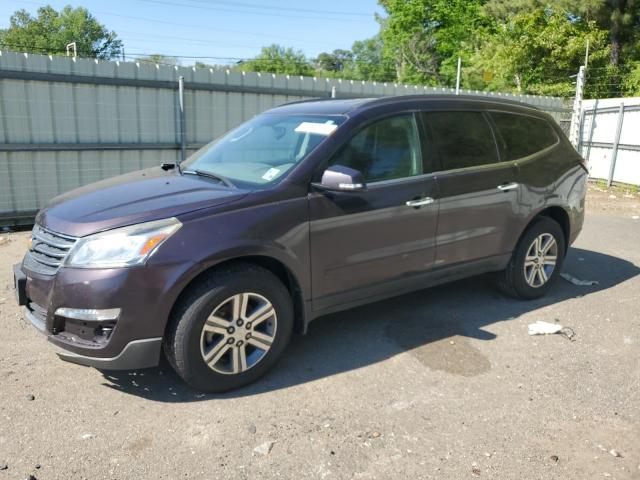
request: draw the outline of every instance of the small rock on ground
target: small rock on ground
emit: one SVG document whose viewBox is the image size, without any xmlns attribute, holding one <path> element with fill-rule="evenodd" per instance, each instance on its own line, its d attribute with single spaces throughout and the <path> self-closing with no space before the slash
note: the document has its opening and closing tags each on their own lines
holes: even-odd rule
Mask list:
<svg viewBox="0 0 640 480">
<path fill-rule="evenodd" d="M 275 443 L 274 441 L 268 441 L 254 448 L 254 452 L 255 454 L 264 456 L 268 455 L 271 451 Z"/>
</svg>

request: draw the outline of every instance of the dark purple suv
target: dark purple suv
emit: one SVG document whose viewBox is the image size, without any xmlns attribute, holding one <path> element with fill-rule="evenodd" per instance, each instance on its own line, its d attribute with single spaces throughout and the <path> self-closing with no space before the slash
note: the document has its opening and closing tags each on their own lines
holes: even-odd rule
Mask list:
<svg viewBox="0 0 640 480">
<path fill-rule="evenodd" d="M 501 289 L 522 300 L 541 297 L 552 285 L 562 267 L 563 257 L 582 228 L 587 175 L 582 161 L 555 122 L 545 113 L 526 105 L 474 97 L 408 96 L 391 98 L 299 102 L 278 107 L 260 115 L 198 151 L 181 165 L 166 165 L 113 178 L 74 190 L 53 200 L 37 215 L 31 246 L 22 263 L 14 267 L 17 297 L 31 323 L 59 348 L 61 359 L 102 369 L 132 369 L 157 366 L 162 349 L 181 378 L 203 391 L 222 391 L 245 385 L 265 373 L 282 354 L 294 330 L 303 333 L 311 320 L 328 313 L 480 273 L 494 272 Z"/>
</svg>

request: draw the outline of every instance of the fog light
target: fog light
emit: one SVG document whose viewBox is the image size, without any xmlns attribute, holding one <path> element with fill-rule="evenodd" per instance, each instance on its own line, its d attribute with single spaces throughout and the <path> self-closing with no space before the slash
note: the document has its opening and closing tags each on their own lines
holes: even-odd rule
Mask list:
<svg viewBox="0 0 640 480">
<path fill-rule="evenodd" d="M 109 309 L 86 309 L 64 308 L 59 308 L 55 311 L 55 315 L 58 316 L 73 319 L 89 321 L 96 321 L 115 320 L 120 316 L 121 309 L 117 308 Z"/>
</svg>

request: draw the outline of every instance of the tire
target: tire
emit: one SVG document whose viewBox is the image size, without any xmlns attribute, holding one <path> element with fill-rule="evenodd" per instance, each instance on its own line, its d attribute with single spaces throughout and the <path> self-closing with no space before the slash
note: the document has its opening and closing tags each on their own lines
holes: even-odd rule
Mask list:
<svg viewBox="0 0 640 480">
<path fill-rule="evenodd" d="M 237 264 L 212 273 L 186 291 L 172 312 L 164 339 L 164 349 L 167 359 L 181 378 L 193 388 L 206 392 L 222 392 L 238 388 L 253 382 L 267 372 L 277 361 L 284 351 L 291 337 L 293 326 L 293 310 L 291 298 L 287 289 L 277 277 L 266 269 L 250 264 Z"/>
<path fill-rule="evenodd" d="M 530 300 L 544 296 L 556 280 L 562 270 L 564 260 L 566 240 L 563 230 L 557 222 L 549 217 L 542 216 L 534 219 L 520 239 L 509 263 L 505 270 L 497 274 L 497 284 L 502 292 L 514 298 Z M 551 237 L 556 245 L 550 245 L 545 255 L 541 257 L 530 253 L 535 252 L 534 241 L 540 239 L 538 245 L 545 247 L 546 243 Z M 555 252 L 555 265 L 550 265 L 553 256 Z M 525 268 L 525 260 L 528 254 L 527 264 Z M 543 269 L 537 266 L 544 264 Z M 535 268 L 540 273 L 534 273 Z"/>
</svg>

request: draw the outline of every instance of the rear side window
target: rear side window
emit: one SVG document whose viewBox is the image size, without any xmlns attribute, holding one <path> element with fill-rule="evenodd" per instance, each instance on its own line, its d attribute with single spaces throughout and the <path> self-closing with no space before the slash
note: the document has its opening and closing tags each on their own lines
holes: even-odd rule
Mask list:
<svg viewBox="0 0 640 480">
<path fill-rule="evenodd" d="M 540 151 L 554 144 L 558 141 L 558 137 L 552 126 L 546 121 L 542 119 L 523 115 L 492 112 L 491 115 L 499 133 L 504 141 L 507 153 L 507 160 L 512 160 L 528 156 Z"/>
<path fill-rule="evenodd" d="M 433 135 L 433 140 L 439 152 L 443 171 L 477 166 L 495 163 L 499 162 L 494 137 L 489 124 L 481 112 L 429 112 L 424 115 Z"/>
</svg>

